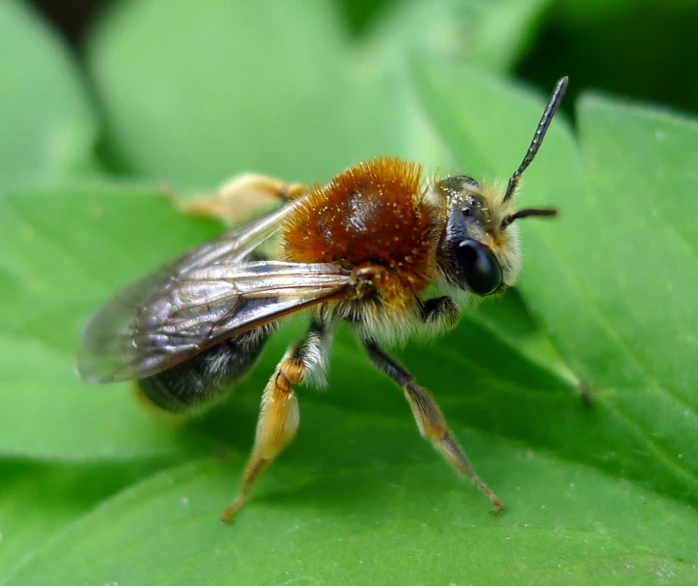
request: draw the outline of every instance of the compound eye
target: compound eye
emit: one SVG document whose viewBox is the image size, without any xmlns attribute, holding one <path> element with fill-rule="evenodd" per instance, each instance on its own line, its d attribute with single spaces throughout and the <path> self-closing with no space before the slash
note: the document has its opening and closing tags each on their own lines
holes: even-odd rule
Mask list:
<svg viewBox="0 0 698 586">
<path fill-rule="evenodd" d="M 471 290 L 478 295 L 483 296 L 491 294 L 500 287 L 502 279 L 501 266 L 488 246 L 471 239 L 466 239 L 460 243 L 457 249 L 457 257 L 463 271 L 466 283 Z"/>
</svg>

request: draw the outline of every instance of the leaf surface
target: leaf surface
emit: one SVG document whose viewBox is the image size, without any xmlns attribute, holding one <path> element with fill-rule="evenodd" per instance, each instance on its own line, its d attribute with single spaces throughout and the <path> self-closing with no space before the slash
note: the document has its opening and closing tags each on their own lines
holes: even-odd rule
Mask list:
<svg viewBox="0 0 698 586">
<path fill-rule="evenodd" d="M 70 55 L 55 33 L 36 17 L 24 3 L 17 0 L 8 0 L 0 3 L 0 77 L 2 84 L 0 95 L 0 119 L 2 126 L 0 137 L 0 188 L 28 182 L 46 182 L 73 176 L 93 174 L 97 165 L 93 155 L 93 149 L 97 131 L 94 113 L 85 91 L 84 84 Z"/>
</svg>

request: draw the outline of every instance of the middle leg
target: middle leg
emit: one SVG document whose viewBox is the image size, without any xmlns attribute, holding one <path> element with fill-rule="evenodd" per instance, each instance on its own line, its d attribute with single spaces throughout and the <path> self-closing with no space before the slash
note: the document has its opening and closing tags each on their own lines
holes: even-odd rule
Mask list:
<svg viewBox="0 0 698 586">
<path fill-rule="evenodd" d="M 493 504 L 495 512 L 499 512 L 503 508 L 503 504 L 475 472 L 462 449 L 447 426 L 445 419 L 439 407 L 427 391 L 415 383 L 414 378 L 403 368 L 389 356 L 372 340 L 365 340 L 364 345 L 371 360 L 375 365 L 397 383 L 403 390 L 414 415 L 418 427 L 422 436 L 431 441 L 432 445 L 456 471 L 459 475 L 467 477 Z"/>
</svg>

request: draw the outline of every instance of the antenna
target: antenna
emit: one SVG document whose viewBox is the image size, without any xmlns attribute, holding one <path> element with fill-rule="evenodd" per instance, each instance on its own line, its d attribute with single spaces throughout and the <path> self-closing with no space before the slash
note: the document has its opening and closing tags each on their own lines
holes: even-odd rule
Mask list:
<svg viewBox="0 0 698 586">
<path fill-rule="evenodd" d="M 535 133 L 525 156 L 517 171 L 513 174 L 508 183 L 506 191 L 503 198 L 503 203 L 511 198 L 519 184 L 520 178 L 523 173 L 535 157 L 542 143 L 543 139 L 564 95 L 568 82 L 568 77 L 565 76 L 559 80 L 555 86 L 549 101 L 541 118 Z"/>
<path fill-rule="evenodd" d="M 506 215 L 501 222 L 500 229 L 503 230 L 509 225 L 518 219 L 529 217 L 548 217 L 557 215 L 557 210 L 553 209 L 534 209 L 523 209 L 511 214 Z"/>
</svg>

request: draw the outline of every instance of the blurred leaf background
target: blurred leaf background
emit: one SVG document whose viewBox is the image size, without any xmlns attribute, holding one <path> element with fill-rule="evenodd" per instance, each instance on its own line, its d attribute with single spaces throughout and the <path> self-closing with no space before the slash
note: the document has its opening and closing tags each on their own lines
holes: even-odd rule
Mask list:
<svg viewBox="0 0 698 586">
<path fill-rule="evenodd" d="M 303 0 L 296 2 L 207 0 L 39 1 L 1 0 L 0 10 L 0 584 L 268 584 L 272 583 L 477 584 L 689 584 L 697 581 L 698 487 L 697 298 L 698 126 L 695 121 L 698 6 L 691 0 L 459 0 Z M 522 223 L 526 266 L 521 285 L 501 299 L 471 307 L 456 330 L 432 345 L 415 342 L 396 354 L 436 397 L 477 470 L 508 506 L 501 516 L 489 515 L 485 499 L 457 479 L 418 434 L 399 390 L 373 370 L 345 329 L 336 335 L 328 392 L 300 389 L 302 422 L 298 438 L 264 477 L 233 526 L 221 526 L 216 517 L 232 497 L 252 440 L 260 392 L 278 357 L 303 328 L 302 318 L 285 325 L 228 402 L 199 419 L 178 425 L 143 411 L 126 386 L 88 387 L 72 374 L 80 330 L 87 316 L 121 285 L 220 231 L 219 224 L 177 213 L 162 194 L 188 195 L 211 191 L 233 174 L 254 169 L 292 181 L 323 181 L 350 164 L 383 152 L 413 158 L 432 171 L 507 177 L 522 158 L 553 82 L 565 73 L 571 80 L 564 106 L 525 181 L 524 202 L 561 208 L 559 221 Z M 594 404 L 587 408 L 577 395 L 581 385 L 589 386 Z"/>
</svg>

